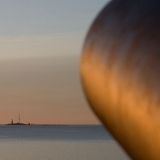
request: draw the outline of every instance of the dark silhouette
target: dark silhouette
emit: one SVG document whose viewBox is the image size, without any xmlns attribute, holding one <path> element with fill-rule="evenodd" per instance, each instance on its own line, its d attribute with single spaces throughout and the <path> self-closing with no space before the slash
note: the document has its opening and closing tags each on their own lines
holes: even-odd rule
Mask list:
<svg viewBox="0 0 160 160">
<path fill-rule="evenodd" d="M 20 113 L 19 115 L 19 119 L 18 117 L 19 122 L 14 123 L 12 118 L 11 123 L 7 124 L 8 125 L 31 125 L 29 122 L 28 124 L 22 123 L 20 121 Z"/>
</svg>

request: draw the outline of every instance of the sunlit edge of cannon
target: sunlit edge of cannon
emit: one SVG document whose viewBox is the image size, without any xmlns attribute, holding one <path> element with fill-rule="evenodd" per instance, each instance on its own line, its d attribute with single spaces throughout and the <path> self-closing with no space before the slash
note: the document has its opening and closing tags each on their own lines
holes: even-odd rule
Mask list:
<svg viewBox="0 0 160 160">
<path fill-rule="evenodd" d="M 149 160 L 150 159 L 154 160 L 160 159 L 160 155 L 159 151 L 160 147 L 160 121 L 159 114 L 160 116 L 159 101 L 159 89 L 154 86 L 160 80 L 159 73 L 160 48 L 159 44 L 160 40 L 158 35 L 152 35 L 150 30 L 139 38 L 140 43 L 145 37 L 146 48 L 139 48 L 138 44 L 133 47 L 136 47 L 129 50 L 124 53 L 124 51 L 120 52 L 123 48 L 120 46 L 125 44 L 125 40 L 122 44 L 122 42 L 126 38 L 118 37 L 123 39 L 119 41 L 114 32 L 117 26 L 120 27 L 124 23 L 117 25 L 122 21 L 115 22 L 117 17 L 122 16 L 120 14 L 115 17 L 117 9 L 121 12 L 120 3 L 126 1 L 113 1 L 101 12 L 94 22 L 86 38 L 81 61 L 81 68 L 80 66 L 83 87 L 88 101 L 94 111 L 107 128 L 133 159 Z M 142 24 L 138 24 L 137 28 L 141 27 L 148 30 L 148 26 Z M 146 8 L 149 7 L 153 9 L 156 5 L 156 4 L 151 5 L 147 4 Z M 156 16 L 152 15 L 153 22 L 156 22 Z M 130 30 L 126 35 L 131 39 L 131 35 L 127 35 L 132 32 Z M 152 29 L 157 29 L 158 25 L 153 27 L 151 23 Z M 136 43 L 136 38 L 133 36 L 134 43 Z M 142 31 L 134 33 L 137 35 Z M 157 11 L 159 15 L 160 17 L 160 11 Z M 159 3 L 157 0 L 153 2 Z M 114 28 L 106 28 L 109 27 L 116 27 Z M 112 34 L 109 33 L 109 29 Z M 151 37 L 153 38 L 151 43 Z M 151 44 L 148 44 L 150 40 Z M 151 65 L 148 68 L 147 65 Z M 150 54 L 152 52 L 155 54 Z M 128 59 L 130 63 L 127 62 Z"/>
</svg>

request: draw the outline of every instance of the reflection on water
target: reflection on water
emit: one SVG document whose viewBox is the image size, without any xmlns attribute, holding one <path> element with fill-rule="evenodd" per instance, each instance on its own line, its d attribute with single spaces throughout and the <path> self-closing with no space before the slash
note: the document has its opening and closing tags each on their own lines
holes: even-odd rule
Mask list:
<svg viewBox="0 0 160 160">
<path fill-rule="evenodd" d="M 58 127 L 52 126 L 0 126 L 0 150 L 1 160 L 14 160 L 12 159 L 19 160 L 125 160 L 129 159 L 115 142 L 104 129 L 102 126 L 56 126 Z"/>
<path fill-rule="evenodd" d="M 77 142 L 71 141 L 73 142 L 65 141 L 35 141 L 16 141 L 18 142 L 13 141 L 11 142 L 6 142 L 0 143 L 0 151 L 1 159 L 4 160 L 127 160 L 127 158 L 117 146 L 114 141 L 110 141 L 104 142 L 103 141 L 99 142 Z"/>
<path fill-rule="evenodd" d="M 13 139 L 27 140 L 43 140 L 41 139 L 50 140 L 103 140 L 112 139 L 112 138 L 106 131 L 103 127 L 104 126 L 96 125 L 81 125 L 77 126 L 77 125 L 56 126 L 52 125 L 48 126 L 36 125 L 21 126 L 19 125 L 15 126 L 9 125 L 4 125 L 0 126 L 0 140 L 6 139 L 9 140 Z"/>
</svg>

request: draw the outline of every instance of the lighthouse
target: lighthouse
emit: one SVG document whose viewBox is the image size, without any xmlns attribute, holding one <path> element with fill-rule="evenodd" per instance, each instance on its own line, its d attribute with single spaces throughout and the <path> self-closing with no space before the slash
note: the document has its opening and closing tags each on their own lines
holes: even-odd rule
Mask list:
<svg viewBox="0 0 160 160">
<path fill-rule="evenodd" d="M 19 124 L 20 122 L 20 113 L 19 115 Z"/>
</svg>

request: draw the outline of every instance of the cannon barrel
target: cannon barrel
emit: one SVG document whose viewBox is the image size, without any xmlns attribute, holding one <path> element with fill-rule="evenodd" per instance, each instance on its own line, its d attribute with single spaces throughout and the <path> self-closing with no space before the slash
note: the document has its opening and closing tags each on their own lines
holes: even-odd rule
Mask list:
<svg viewBox="0 0 160 160">
<path fill-rule="evenodd" d="M 80 69 L 82 82 L 85 94 L 90 105 L 93 110 L 110 132 L 130 156 L 132 158 L 136 160 L 156 160 L 160 159 L 160 0 L 113 0 L 102 10 L 94 21 L 86 37 L 81 58 L 81 62 Z"/>
</svg>

